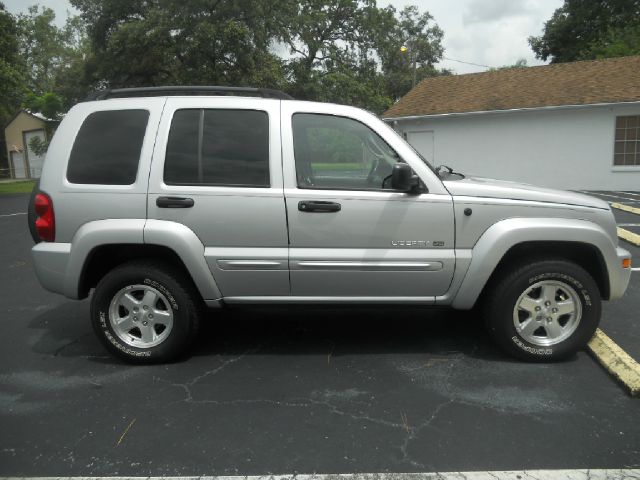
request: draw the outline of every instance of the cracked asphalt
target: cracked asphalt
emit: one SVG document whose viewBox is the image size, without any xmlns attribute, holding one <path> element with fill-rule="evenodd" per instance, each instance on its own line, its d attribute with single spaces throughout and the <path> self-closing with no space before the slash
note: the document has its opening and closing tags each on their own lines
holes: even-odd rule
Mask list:
<svg viewBox="0 0 640 480">
<path fill-rule="evenodd" d="M 640 402 L 629 397 L 586 352 L 560 364 L 532 365 L 510 360 L 491 344 L 473 313 L 400 308 L 390 309 L 260 309 L 211 312 L 191 357 L 173 365 L 131 367 L 107 355 L 89 328 L 87 301 L 75 302 L 43 291 L 34 276 L 25 216 L 0 217 L 0 283 L 2 287 L 0 350 L 0 475 L 49 476 L 93 475 L 247 475 L 299 473 L 465 471 L 570 468 L 630 468 L 640 466 Z M 604 327 L 633 320 L 639 310 L 640 272 L 632 278 L 633 295 L 605 307 Z M 0 196 L 0 215 L 25 211 L 27 196 Z M 630 326 L 619 326 L 618 338 L 629 338 Z"/>
</svg>

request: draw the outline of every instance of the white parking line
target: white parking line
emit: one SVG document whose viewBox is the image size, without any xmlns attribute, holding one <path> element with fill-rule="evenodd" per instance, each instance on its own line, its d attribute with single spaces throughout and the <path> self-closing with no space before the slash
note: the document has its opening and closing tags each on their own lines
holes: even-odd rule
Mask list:
<svg viewBox="0 0 640 480">
<path fill-rule="evenodd" d="M 17 212 L 19 213 L 4 214 L 0 214 L 0 217 L 6 217 L 22 215 L 26 215 L 28 213 L 24 212 Z"/>
<path fill-rule="evenodd" d="M 592 196 L 598 197 L 602 196 L 612 198 L 621 199 L 626 200 L 632 202 L 640 202 L 640 199 L 627 197 L 618 195 L 607 194 L 598 192 L 586 191 L 578 191 Z"/>
<path fill-rule="evenodd" d="M 566 469 L 562 470 L 538 470 L 504 471 L 445 472 L 415 473 L 360 473 L 338 474 L 308 474 L 233 476 L 191 476 L 135 477 L 131 476 L 103 477 L 0 477 L 0 480 L 149 480 L 455 480 L 520 480 L 524 478 L 532 478 L 538 480 L 574 480 L 578 479 L 601 480 L 619 480 L 635 478 L 640 478 L 640 469 Z"/>
<path fill-rule="evenodd" d="M 638 192 L 632 192 L 622 191 L 618 193 L 625 193 L 623 194 L 631 195 L 639 197 L 639 201 L 640 199 L 640 193 Z"/>
</svg>

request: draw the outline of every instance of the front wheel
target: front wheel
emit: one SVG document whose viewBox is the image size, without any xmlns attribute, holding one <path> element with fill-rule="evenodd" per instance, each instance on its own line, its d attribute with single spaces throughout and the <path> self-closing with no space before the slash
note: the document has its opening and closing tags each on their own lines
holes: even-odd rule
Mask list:
<svg viewBox="0 0 640 480">
<path fill-rule="evenodd" d="M 196 303 L 196 295 L 188 278 L 179 270 L 170 265 L 149 261 L 135 261 L 120 265 L 105 275 L 95 288 L 91 303 L 91 318 L 94 329 L 99 338 L 111 353 L 130 363 L 154 363 L 170 361 L 184 353 L 196 335 L 199 323 L 199 310 Z"/>
<path fill-rule="evenodd" d="M 567 358 L 586 346 L 598 326 L 601 313 L 601 300 L 598 288 L 592 277 L 580 266 L 566 260 L 541 260 L 520 266 L 501 276 L 488 292 L 484 310 L 485 323 L 494 340 L 506 351 L 517 358 L 529 361 L 553 361 Z"/>
</svg>

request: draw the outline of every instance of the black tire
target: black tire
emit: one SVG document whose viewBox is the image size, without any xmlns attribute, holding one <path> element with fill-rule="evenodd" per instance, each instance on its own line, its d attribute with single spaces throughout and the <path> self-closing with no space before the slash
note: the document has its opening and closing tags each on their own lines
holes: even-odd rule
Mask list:
<svg viewBox="0 0 640 480">
<path fill-rule="evenodd" d="M 483 314 L 486 326 L 491 336 L 504 351 L 517 358 L 533 362 L 546 362 L 562 360 L 571 357 L 578 351 L 584 348 L 593 335 L 599 323 L 601 314 L 601 297 L 596 283 L 589 273 L 574 263 L 560 259 L 544 259 L 520 264 L 502 274 L 488 289 L 483 307 Z M 581 311 L 579 320 L 570 324 L 571 315 L 558 316 L 558 323 L 567 331 L 557 337 L 558 342 L 550 345 L 541 344 L 549 334 L 545 327 L 546 318 L 552 323 L 551 317 L 545 317 L 545 308 L 551 309 L 551 305 L 542 304 L 542 311 L 534 316 L 525 311 L 514 311 L 521 296 L 531 288 L 545 281 L 560 285 L 559 295 L 563 294 L 563 284 L 566 292 L 572 291 Z M 529 336 L 533 343 L 523 336 L 516 328 L 516 320 L 522 327 L 529 317 L 540 325 L 531 335 L 540 335 L 535 337 Z M 525 318 L 522 322 L 515 318 L 516 314 Z M 538 290 L 534 288 L 529 292 L 534 296 Z M 559 315 L 557 312 L 549 315 Z M 568 335 L 565 339 L 561 335 Z"/>
<path fill-rule="evenodd" d="M 171 265 L 152 260 L 127 262 L 113 269 L 102 278 L 96 287 L 91 300 L 91 319 L 94 330 L 101 341 L 111 353 L 129 363 L 146 364 L 169 362 L 184 354 L 196 336 L 199 326 L 201 309 L 198 295 L 190 279 L 180 270 Z M 141 348 L 124 341 L 115 330 L 110 319 L 110 305 L 115 296 L 124 289 L 132 288 L 132 293 L 136 290 L 133 285 L 140 285 L 159 292 L 167 301 L 160 300 L 160 306 L 172 315 L 172 325 L 166 337 L 157 345 Z M 128 336 L 129 340 L 135 342 L 135 338 Z"/>
</svg>

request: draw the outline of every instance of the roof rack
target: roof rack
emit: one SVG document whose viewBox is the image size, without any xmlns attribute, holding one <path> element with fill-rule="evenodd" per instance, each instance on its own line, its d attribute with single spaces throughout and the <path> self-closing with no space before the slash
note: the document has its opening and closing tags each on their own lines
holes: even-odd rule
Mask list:
<svg viewBox="0 0 640 480">
<path fill-rule="evenodd" d="M 255 97 L 278 99 L 294 99 L 290 95 L 278 90 L 263 88 L 240 87 L 218 86 L 159 86 L 155 87 L 148 87 L 126 88 L 101 90 L 90 93 L 84 101 L 104 100 L 114 98 L 146 97 L 161 96 L 232 96 Z"/>
</svg>

